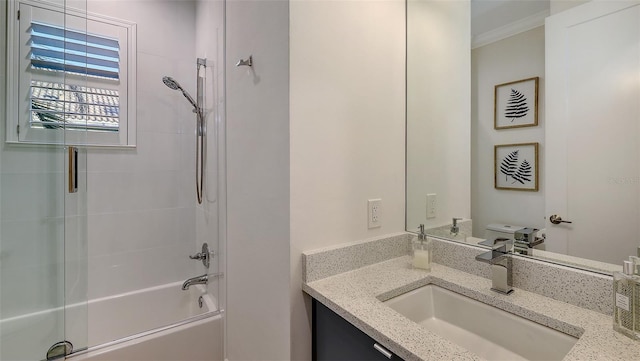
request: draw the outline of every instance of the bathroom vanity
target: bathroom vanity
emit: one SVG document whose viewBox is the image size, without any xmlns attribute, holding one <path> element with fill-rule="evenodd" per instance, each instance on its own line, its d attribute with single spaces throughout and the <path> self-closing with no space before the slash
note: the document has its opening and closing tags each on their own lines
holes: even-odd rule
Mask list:
<svg viewBox="0 0 640 361">
<path fill-rule="evenodd" d="M 394 360 L 401 360 L 401 358 L 391 352 L 375 340 L 344 319 L 317 300 L 313 300 L 313 314 L 312 318 L 313 322 L 313 360 L 320 361 L 336 361 L 369 360 L 373 361 L 378 360 L 383 361 L 391 359 Z"/>
<path fill-rule="evenodd" d="M 369 353 L 382 360 L 391 354 L 391 359 L 418 360 L 473 360 L 492 359 L 493 351 L 481 356 L 481 351 L 472 352 L 473 347 L 452 337 L 425 326 L 403 310 L 384 302 L 427 285 L 441 289 L 463 299 L 457 307 L 462 318 L 456 321 L 461 326 L 480 327 L 504 329 L 480 344 L 496 343 L 513 351 L 513 344 L 524 344 L 528 350 L 523 353 L 515 346 L 516 358 L 532 359 L 597 360 L 635 359 L 640 353 L 640 343 L 613 331 L 610 310 L 597 311 L 565 302 L 533 292 L 517 287 L 526 283 L 517 283 L 518 277 L 528 277 L 522 267 L 514 276 L 516 289 L 508 296 L 491 291 L 491 282 L 488 278 L 443 265 L 448 260 L 436 251 L 432 270 L 428 272 L 411 268 L 409 254 L 397 256 L 408 241 L 396 236 L 395 240 L 376 240 L 351 244 L 344 247 L 305 253 L 304 258 L 306 281 L 303 286 L 304 291 L 314 298 L 314 357 L 318 360 L 326 359 L 322 355 L 331 355 L 331 359 L 341 359 L 342 351 L 347 359 L 374 359 Z M 469 300 L 513 318 L 517 322 L 531 322 L 543 332 L 551 332 L 548 340 L 537 339 L 526 327 L 510 326 L 502 321 L 483 321 L 474 317 L 486 311 L 472 311 Z M 598 303 L 612 294 L 585 293 L 567 283 L 564 291 L 581 296 L 586 303 Z M 553 356 L 536 354 L 536 350 L 547 351 L 557 339 L 561 344 L 561 352 Z M 370 264 L 349 269 L 344 263 L 351 259 L 369 259 Z M 552 277 L 562 280 L 564 272 L 581 272 L 558 266 L 557 272 Z M 548 290 L 556 287 L 549 281 L 545 286 Z M 472 260 L 467 262 L 479 263 L 479 270 L 488 266 Z M 611 283 L 606 276 L 602 276 L 603 284 Z M 577 275 L 567 274 L 565 280 L 570 280 Z M 380 260 L 381 254 L 386 254 L 388 259 Z M 323 264 L 323 270 L 318 271 L 317 264 Z M 472 250 L 469 246 L 452 245 Z M 360 255 L 351 258 L 350 253 Z M 328 349 L 333 353 L 323 354 Z M 449 241 L 433 240 L 438 243 Z"/>
</svg>

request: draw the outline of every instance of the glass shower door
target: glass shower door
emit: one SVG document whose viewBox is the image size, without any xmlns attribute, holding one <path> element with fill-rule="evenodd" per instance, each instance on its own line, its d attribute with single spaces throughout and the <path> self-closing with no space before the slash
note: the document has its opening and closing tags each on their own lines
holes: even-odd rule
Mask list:
<svg viewBox="0 0 640 361">
<path fill-rule="evenodd" d="M 90 33 L 87 22 L 87 0 L 65 0 L 65 61 L 71 61 L 75 69 L 64 72 L 65 100 L 68 104 L 65 108 L 64 153 L 65 162 L 64 207 L 64 289 L 65 296 L 64 311 L 64 347 L 73 347 L 65 353 L 74 353 L 88 349 L 89 342 L 88 311 L 88 207 L 87 180 L 87 148 L 89 135 L 92 91 L 88 83 L 88 54 Z"/>
<path fill-rule="evenodd" d="M 26 24 L 32 11 L 46 11 L 48 21 L 64 30 L 66 21 L 65 3 L 47 6 L 32 1 L 29 8 L 19 1 L 9 0 L 0 4 L 0 17 L 9 19 L 8 27 L 0 29 L 0 39 L 5 39 L 4 32 L 8 32 L 8 41 L 0 46 L 0 58 L 5 59 L 25 59 L 20 56 L 25 50 L 30 54 L 26 65 L 19 74 L 0 73 L 0 109 L 3 109 L 0 142 L 0 360 L 41 360 L 59 357 L 71 351 L 71 343 L 76 350 L 86 346 L 86 183 L 83 171 L 86 167 L 86 158 L 83 151 L 65 144 L 68 130 L 64 122 L 48 124 L 42 122 L 66 113 L 65 100 L 58 85 L 66 84 L 66 73 L 62 71 L 47 71 L 35 69 L 33 49 L 20 49 L 21 44 L 31 44 L 38 34 L 34 33 L 32 23 Z M 5 142 L 7 98 L 4 83 L 9 83 L 8 89 L 27 101 L 15 104 L 21 116 L 29 120 L 30 128 L 46 131 L 46 142 L 34 143 Z M 58 104 L 60 109 L 42 108 L 43 105 Z M 72 182 L 78 190 L 72 193 Z M 67 50 L 67 44 L 63 41 L 63 49 Z M 18 132 L 29 130 L 18 128 Z"/>
<path fill-rule="evenodd" d="M 64 146 L 36 147 L 15 146 L 4 144 L 1 151 L 0 168 L 0 360 L 44 360 L 48 348 L 55 343 L 64 339 L 64 195 L 61 191 L 64 183 Z"/>
</svg>

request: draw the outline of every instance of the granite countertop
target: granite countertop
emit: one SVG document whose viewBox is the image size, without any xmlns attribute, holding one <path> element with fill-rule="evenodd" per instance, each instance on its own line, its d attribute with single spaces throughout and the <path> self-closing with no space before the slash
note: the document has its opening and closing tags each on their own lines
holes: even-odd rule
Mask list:
<svg viewBox="0 0 640 361">
<path fill-rule="evenodd" d="M 575 306 L 517 288 L 511 295 L 502 295 L 490 290 L 491 280 L 433 263 L 431 272 L 410 268 L 410 256 L 403 256 L 304 284 L 303 290 L 405 360 L 482 360 L 478 356 L 418 325 L 386 306 L 383 301 L 428 284 L 434 284 L 579 338 L 565 360 L 631 360 L 640 358 L 640 341 L 634 341 L 613 330 L 611 316 Z"/>
</svg>

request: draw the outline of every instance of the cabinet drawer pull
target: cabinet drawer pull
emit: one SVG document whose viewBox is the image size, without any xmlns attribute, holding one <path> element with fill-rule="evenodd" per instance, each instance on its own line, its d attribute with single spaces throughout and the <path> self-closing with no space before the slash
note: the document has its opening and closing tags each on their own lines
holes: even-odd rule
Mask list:
<svg viewBox="0 0 640 361">
<path fill-rule="evenodd" d="M 387 350 L 383 347 L 376 343 L 374 343 L 373 347 L 382 354 L 389 359 L 391 359 L 393 355 L 390 351 Z"/>
</svg>

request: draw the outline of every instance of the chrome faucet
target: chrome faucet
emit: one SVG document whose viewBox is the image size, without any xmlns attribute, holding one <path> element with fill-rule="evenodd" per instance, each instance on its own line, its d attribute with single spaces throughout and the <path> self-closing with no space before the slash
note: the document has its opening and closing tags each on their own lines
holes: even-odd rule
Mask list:
<svg viewBox="0 0 640 361">
<path fill-rule="evenodd" d="M 515 241 L 514 246 L 514 252 L 519 254 L 528 255 L 533 255 L 533 248 L 541 244 L 545 241 L 545 237 L 537 237 L 538 229 L 526 227 L 519 230 L 515 231 L 514 236 Z"/>
<path fill-rule="evenodd" d="M 195 260 L 201 260 L 204 266 L 208 269 L 210 266 L 210 261 L 211 259 L 214 255 L 214 253 L 209 251 L 208 245 L 206 242 L 202 244 L 201 252 L 197 253 L 194 255 L 190 255 L 189 258 Z"/>
<path fill-rule="evenodd" d="M 457 225 L 457 221 L 462 220 L 462 218 L 452 218 L 452 226 L 450 230 L 450 233 L 453 235 L 457 235 L 459 232 L 459 226 Z"/>
<path fill-rule="evenodd" d="M 205 274 L 203 275 L 187 279 L 183 284 L 182 286 L 182 290 L 188 290 L 190 286 L 198 284 L 205 284 L 205 286 L 208 282 L 208 276 L 209 275 Z"/>
<path fill-rule="evenodd" d="M 479 243 L 480 245 L 491 246 L 492 250 L 476 256 L 475 259 L 482 262 L 491 264 L 492 282 L 491 290 L 505 294 L 509 294 L 513 291 L 512 284 L 512 259 L 510 255 L 514 250 L 514 241 L 511 239 L 501 238 L 497 238 L 493 240 L 486 240 Z"/>
</svg>

